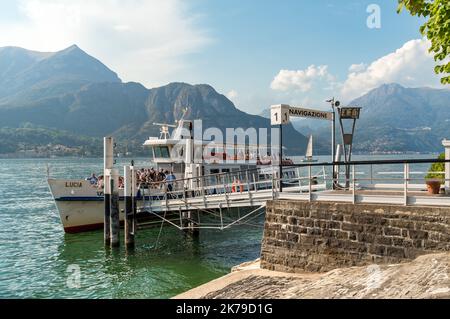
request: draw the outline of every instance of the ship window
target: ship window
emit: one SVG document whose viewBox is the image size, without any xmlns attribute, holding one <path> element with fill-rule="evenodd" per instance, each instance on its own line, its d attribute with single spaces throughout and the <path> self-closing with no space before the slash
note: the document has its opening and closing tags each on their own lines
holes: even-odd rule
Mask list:
<svg viewBox="0 0 450 319">
<path fill-rule="evenodd" d="M 170 155 L 169 150 L 167 146 L 156 146 L 158 147 L 154 147 L 154 150 L 155 158 L 170 158 Z"/>
</svg>

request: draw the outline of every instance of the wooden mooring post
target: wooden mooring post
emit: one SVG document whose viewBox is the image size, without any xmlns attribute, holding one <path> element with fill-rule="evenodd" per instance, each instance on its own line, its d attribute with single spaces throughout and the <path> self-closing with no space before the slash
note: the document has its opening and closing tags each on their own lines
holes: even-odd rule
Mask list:
<svg viewBox="0 0 450 319">
<path fill-rule="evenodd" d="M 135 235 L 134 231 L 135 227 L 135 212 L 134 214 L 135 198 L 134 169 L 129 166 L 124 166 L 124 189 L 125 211 L 125 219 L 124 226 L 125 240 L 125 244 L 127 248 L 134 248 Z"/>
<path fill-rule="evenodd" d="M 111 243 L 111 247 L 120 247 L 120 231 L 119 208 L 119 187 L 118 189 L 119 181 L 119 173 L 117 169 L 111 169 L 111 190 L 110 213 L 110 223 Z"/>
<path fill-rule="evenodd" d="M 182 220 L 182 225 L 184 233 L 193 237 L 198 237 L 199 235 L 199 230 L 196 224 L 196 220 L 193 218 L 196 218 L 192 211 L 184 211 L 186 212 L 182 212 L 183 219 Z M 198 213 L 197 216 L 198 218 Z"/>
<path fill-rule="evenodd" d="M 105 137 L 104 140 L 104 241 L 105 245 L 109 246 L 111 242 L 110 223 L 110 214 L 111 206 L 110 208 L 111 196 L 111 190 L 110 186 L 111 174 L 111 170 L 113 167 L 113 137 Z"/>
</svg>

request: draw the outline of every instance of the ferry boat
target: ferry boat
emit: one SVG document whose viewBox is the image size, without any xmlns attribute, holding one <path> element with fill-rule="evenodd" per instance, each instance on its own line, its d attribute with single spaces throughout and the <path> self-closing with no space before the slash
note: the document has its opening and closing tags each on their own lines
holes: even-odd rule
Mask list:
<svg viewBox="0 0 450 319">
<path fill-rule="evenodd" d="M 75 233 L 103 228 L 104 210 L 104 199 L 103 188 L 86 179 L 55 179 L 48 177 L 49 187 L 56 204 L 65 233 Z M 261 155 L 262 145 L 240 145 L 235 143 L 230 146 L 202 140 L 194 140 L 194 158 L 195 176 L 210 176 L 260 168 L 265 168 L 258 170 L 258 174 L 271 175 L 273 171 L 272 166 L 272 161 L 277 160 L 275 156 L 270 156 L 271 152 L 265 147 L 265 154 Z M 183 159 L 185 154 L 188 128 L 192 128 L 192 121 L 178 120 L 178 125 L 153 123 L 160 126 L 160 137 L 150 137 L 142 144 L 150 149 L 153 158 L 149 160 L 149 168 L 153 167 L 157 171 L 162 169 L 174 173 L 176 179 L 186 178 L 186 171 L 189 165 Z M 123 188 L 119 187 L 119 204 L 120 220 L 124 220 L 124 205 Z M 284 168 L 283 177 L 287 179 L 296 177 L 296 171 L 292 168 Z M 137 200 L 137 206 L 142 205 L 146 198 L 138 195 Z M 283 165 L 294 164 L 290 159 L 283 159 Z M 168 130 L 173 127 L 172 133 Z"/>
</svg>

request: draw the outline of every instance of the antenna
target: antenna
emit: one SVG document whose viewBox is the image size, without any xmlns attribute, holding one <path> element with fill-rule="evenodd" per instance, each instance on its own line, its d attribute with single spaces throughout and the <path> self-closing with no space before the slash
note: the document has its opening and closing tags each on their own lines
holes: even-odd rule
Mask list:
<svg viewBox="0 0 450 319">
<path fill-rule="evenodd" d="M 188 107 L 187 106 L 183 108 L 182 112 L 182 116 L 180 120 L 181 121 L 185 120 L 184 119 L 184 115 L 185 116 L 188 110 Z"/>
</svg>

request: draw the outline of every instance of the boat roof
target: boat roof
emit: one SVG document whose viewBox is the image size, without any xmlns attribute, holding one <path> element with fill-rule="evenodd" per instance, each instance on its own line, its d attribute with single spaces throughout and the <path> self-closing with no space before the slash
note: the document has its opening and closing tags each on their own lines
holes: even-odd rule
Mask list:
<svg viewBox="0 0 450 319">
<path fill-rule="evenodd" d="M 270 145 L 264 144 L 251 144 L 233 143 L 235 144 L 229 143 L 219 143 L 212 141 L 207 141 L 195 140 L 194 143 L 196 145 L 200 145 L 217 148 L 229 148 L 233 147 L 240 148 L 270 148 Z M 144 146 L 154 146 L 159 145 L 164 146 L 185 144 L 186 139 L 168 139 L 150 138 L 143 143 Z M 285 149 L 284 145 L 282 149 Z"/>
</svg>

